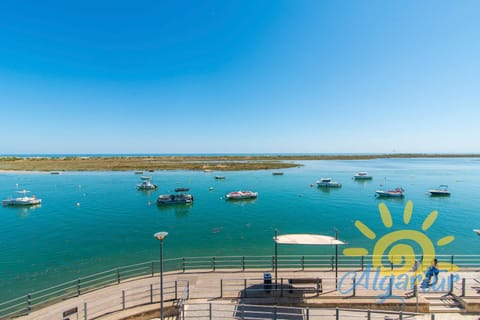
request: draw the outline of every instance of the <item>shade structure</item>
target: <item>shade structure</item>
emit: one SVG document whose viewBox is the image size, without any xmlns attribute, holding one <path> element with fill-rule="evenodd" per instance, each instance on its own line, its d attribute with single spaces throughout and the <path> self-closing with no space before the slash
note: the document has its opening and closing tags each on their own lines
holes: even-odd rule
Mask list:
<svg viewBox="0 0 480 320">
<path fill-rule="evenodd" d="M 336 237 L 326 236 L 327 235 L 307 234 L 292 234 L 278 235 L 278 231 L 275 229 L 275 236 L 273 237 L 275 244 L 275 259 L 274 263 L 275 273 L 275 285 L 277 288 L 278 256 L 278 250 L 277 248 L 279 244 L 290 245 L 334 245 L 336 249 L 335 252 L 335 280 L 336 288 L 338 288 L 338 245 L 342 245 L 346 244 L 345 242 L 338 240 L 338 231 L 336 231 Z"/>
<path fill-rule="evenodd" d="M 287 234 L 285 235 L 279 235 L 274 237 L 274 241 L 278 244 L 306 245 L 344 245 L 345 243 L 333 237 L 324 235 L 308 234 Z"/>
</svg>

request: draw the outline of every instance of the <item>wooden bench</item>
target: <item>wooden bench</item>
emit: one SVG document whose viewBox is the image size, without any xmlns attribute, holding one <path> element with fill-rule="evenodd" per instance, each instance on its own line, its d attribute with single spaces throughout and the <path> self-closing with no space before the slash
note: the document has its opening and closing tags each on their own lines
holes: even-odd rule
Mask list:
<svg viewBox="0 0 480 320">
<path fill-rule="evenodd" d="M 294 289 L 293 285 L 297 284 L 300 285 L 309 285 L 314 284 L 315 286 L 314 287 L 310 286 L 301 286 L 295 289 L 297 289 L 302 290 L 305 294 L 306 292 L 310 293 L 314 293 L 318 294 L 323 292 L 322 283 L 322 279 L 318 278 L 291 278 L 293 279 L 288 279 L 288 281 L 290 288 L 290 292 L 292 293 Z"/>
</svg>

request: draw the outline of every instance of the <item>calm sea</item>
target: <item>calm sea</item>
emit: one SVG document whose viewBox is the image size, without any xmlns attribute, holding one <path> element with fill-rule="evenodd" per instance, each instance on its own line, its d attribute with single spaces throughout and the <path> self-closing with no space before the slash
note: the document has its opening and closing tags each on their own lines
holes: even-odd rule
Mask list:
<svg viewBox="0 0 480 320">
<path fill-rule="evenodd" d="M 385 202 L 393 215 L 394 228 L 403 229 L 402 215 L 407 199 L 414 202 L 413 216 L 409 227 L 419 229 L 426 216 L 433 210 L 438 210 L 439 215 L 433 226 L 425 232 L 434 241 L 448 235 L 455 235 L 455 240 L 446 246 L 437 248 L 439 254 L 479 254 L 480 239 L 471 229 L 480 227 L 480 158 L 452 159 L 390 159 L 343 161 L 305 161 L 303 167 L 283 170 L 284 176 L 273 176 L 272 171 L 224 172 L 225 180 L 214 180 L 215 172 L 171 171 L 160 171 L 149 173 L 159 188 L 156 192 L 143 192 L 135 189 L 141 177 L 131 172 L 63 172 L 59 175 L 44 173 L 0 173 L 0 197 L 4 199 L 15 195 L 16 190 L 27 189 L 44 201 L 40 207 L 32 208 L 0 207 L 0 301 L 11 298 L 58 283 L 118 266 L 158 259 L 158 242 L 152 236 L 156 231 L 168 231 L 164 253 L 166 258 L 223 255 L 272 255 L 274 248 L 272 238 L 276 227 L 281 233 L 310 233 L 334 235 L 334 228 L 338 229 L 340 238 L 349 243 L 349 247 L 364 247 L 371 252 L 374 244 L 354 227 L 354 220 L 361 220 L 379 235 L 387 232 L 379 217 L 378 203 Z M 189 207 L 179 206 L 168 208 L 157 208 L 155 201 L 159 194 L 172 192 L 177 187 L 190 187 L 196 201 Z M 286 246 L 280 249 L 280 254 L 333 254 L 333 248 Z M 392 188 L 402 186 L 407 192 L 404 200 L 379 200 L 374 195 L 377 188 Z M 227 202 L 224 197 L 225 193 L 237 190 L 252 190 L 260 192 L 257 200 L 244 202 Z M 329 177 L 344 184 L 341 189 L 322 190 L 310 185 L 322 177 Z M 431 198 L 426 191 L 441 184 L 448 184 L 453 195 L 445 198 Z M 354 181 L 351 176 L 358 171 L 367 171 L 374 177 L 372 181 L 362 182 Z"/>
</svg>

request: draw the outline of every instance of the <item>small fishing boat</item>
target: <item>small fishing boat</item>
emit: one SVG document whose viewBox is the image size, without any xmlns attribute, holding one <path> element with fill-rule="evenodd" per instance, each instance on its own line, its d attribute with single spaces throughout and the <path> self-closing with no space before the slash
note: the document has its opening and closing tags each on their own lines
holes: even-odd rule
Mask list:
<svg viewBox="0 0 480 320">
<path fill-rule="evenodd" d="M 279 176 L 284 175 L 284 173 L 282 172 L 273 172 L 272 175 Z"/>
<path fill-rule="evenodd" d="M 369 172 L 359 172 L 357 173 L 353 176 L 355 180 L 372 180 L 372 176 L 367 173 Z"/>
<path fill-rule="evenodd" d="M 42 200 L 37 198 L 33 195 L 29 198 L 26 194 L 30 192 L 31 191 L 25 190 L 21 190 L 16 192 L 23 195 L 22 197 L 12 198 L 7 199 L 2 201 L 2 205 L 5 206 L 29 206 L 34 205 L 41 204 Z"/>
<path fill-rule="evenodd" d="M 428 191 L 430 194 L 430 196 L 450 196 L 450 192 L 447 185 L 441 185 L 436 189 L 432 189 Z"/>
<path fill-rule="evenodd" d="M 142 176 L 141 178 L 142 182 L 138 184 L 137 185 L 137 189 L 142 190 L 152 190 L 157 189 L 157 185 L 152 183 L 151 181 L 151 177 L 147 176 Z"/>
<path fill-rule="evenodd" d="M 58 175 L 61 173 L 58 171 L 51 171 L 50 174 L 54 175 Z"/>
<path fill-rule="evenodd" d="M 161 205 L 180 204 L 192 204 L 194 199 L 192 195 L 190 194 L 163 194 L 165 195 L 160 195 L 157 199 L 157 205 Z"/>
<path fill-rule="evenodd" d="M 218 180 L 223 180 L 227 178 L 224 176 L 215 176 L 214 178 Z"/>
<path fill-rule="evenodd" d="M 376 191 L 376 195 L 379 197 L 392 197 L 399 198 L 404 197 L 404 189 L 400 187 L 390 190 L 378 190 Z"/>
<path fill-rule="evenodd" d="M 187 192 L 191 189 L 190 188 L 182 187 L 180 187 L 173 190 L 176 192 Z"/>
<path fill-rule="evenodd" d="M 258 192 L 246 191 L 234 191 L 236 192 L 231 192 L 227 194 L 226 195 L 226 199 L 229 200 L 238 200 L 249 199 L 253 199 L 257 198 L 258 194 Z"/>
<path fill-rule="evenodd" d="M 476 234 L 480 236 L 480 229 L 475 229 L 473 231 L 476 233 L 478 233 Z"/>
<path fill-rule="evenodd" d="M 138 174 L 137 175 L 145 173 L 142 171 L 135 171 L 134 174 Z"/>
<path fill-rule="evenodd" d="M 331 188 L 338 188 L 342 186 L 342 184 L 338 182 L 334 181 L 333 182 L 331 178 L 322 178 L 318 181 L 316 181 L 316 183 L 318 187 Z"/>
</svg>

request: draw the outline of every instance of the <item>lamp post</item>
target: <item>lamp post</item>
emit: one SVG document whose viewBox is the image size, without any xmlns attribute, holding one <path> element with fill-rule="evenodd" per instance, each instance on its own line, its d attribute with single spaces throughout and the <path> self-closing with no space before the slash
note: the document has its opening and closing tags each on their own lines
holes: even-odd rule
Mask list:
<svg viewBox="0 0 480 320">
<path fill-rule="evenodd" d="M 163 314 L 163 240 L 168 236 L 168 232 L 158 232 L 154 234 L 155 238 L 160 241 L 160 319 L 162 320 L 164 319 Z"/>
</svg>

